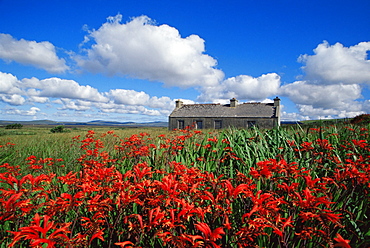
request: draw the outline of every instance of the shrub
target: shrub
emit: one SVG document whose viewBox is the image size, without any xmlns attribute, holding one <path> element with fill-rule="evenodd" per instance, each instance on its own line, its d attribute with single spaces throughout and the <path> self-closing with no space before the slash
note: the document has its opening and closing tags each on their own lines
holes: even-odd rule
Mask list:
<svg viewBox="0 0 370 248">
<path fill-rule="evenodd" d="M 64 127 L 65 126 L 60 125 L 58 126 L 53 127 L 50 131 L 53 133 L 60 133 L 65 132 Z"/>
<path fill-rule="evenodd" d="M 18 123 L 13 123 L 15 124 L 10 124 L 5 126 L 5 129 L 20 129 L 24 126 L 23 125 Z"/>
<path fill-rule="evenodd" d="M 355 117 L 351 120 L 351 124 L 369 124 L 370 122 L 370 114 L 361 114 L 363 115 L 359 115 Z"/>
</svg>

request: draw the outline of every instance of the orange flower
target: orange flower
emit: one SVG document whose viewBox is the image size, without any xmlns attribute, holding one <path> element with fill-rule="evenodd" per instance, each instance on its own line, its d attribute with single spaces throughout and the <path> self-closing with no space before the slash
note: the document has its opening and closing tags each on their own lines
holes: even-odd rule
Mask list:
<svg viewBox="0 0 370 248">
<path fill-rule="evenodd" d="M 333 239 L 338 242 L 338 243 L 333 246 L 336 247 L 340 247 L 347 248 L 351 248 L 351 246 L 349 244 L 350 241 L 349 240 L 345 240 L 339 233 L 337 233 L 337 237 Z"/>
<path fill-rule="evenodd" d="M 219 227 L 215 229 L 212 231 L 207 223 L 197 223 L 196 225 L 195 223 L 196 230 L 197 229 L 202 232 L 202 236 L 196 235 L 193 237 L 196 239 L 203 239 L 205 247 L 214 247 L 216 248 L 221 247 L 216 244 L 215 241 L 217 241 L 217 239 L 221 239 L 222 237 L 221 235 L 225 234 L 222 227 Z"/>
<path fill-rule="evenodd" d="M 37 247 L 41 244 L 48 244 L 48 247 L 53 248 L 57 243 L 62 244 L 61 240 L 67 242 L 69 239 L 66 234 L 71 233 L 68 229 L 71 223 L 65 223 L 59 228 L 55 225 L 53 221 L 49 221 L 51 216 L 44 215 L 42 219 L 37 213 L 33 219 L 30 226 L 20 228 L 20 231 L 16 232 L 10 232 L 15 235 L 12 242 L 8 247 L 12 247 L 21 239 L 31 240 L 30 244 L 32 248 L 37 246 Z M 41 220 L 44 222 L 41 225 Z M 54 231 L 51 234 L 50 231 Z"/>
</svg>

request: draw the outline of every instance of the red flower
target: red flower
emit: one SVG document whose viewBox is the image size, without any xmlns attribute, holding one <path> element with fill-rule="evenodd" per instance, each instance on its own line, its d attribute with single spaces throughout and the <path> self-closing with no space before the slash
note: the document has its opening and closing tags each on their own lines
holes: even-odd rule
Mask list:
<svg viewBox="0 0 370 248">
<path fill-rule="evenodd" d="M 349 244 L 350 241 L 349 240 L 345 240 L 339 233 L 337 233 L 337 237 L 333 239 L 338 242 L 338 243 L 334 245 L 334 247 L 338 247 L 351 248 L 351 246 Z"/>
<path fill-rule="evenodd" d="M 8 247 L 12 247 L 22 238 L 31 240 L 30 244 L 32 248 L 41 244 L 48 244 L 48 248 L 55 247 L 55 244 L 62 244 L 61 240 L 68 241 L 69 239 L 66 234 L 71 233 L 68 229 L 70 223 L 66 223 L 59 228 L 57 228 L 53 221 L 49 221 L 51 216 L 44 215 L 42 220 L 38 214 L 36 214 L 32 221 L 30 226 L 20 228 L 20 231 L 16 232 L 10 232 L 15 235 L 12 242 Z M 50 231 L 54 231 L 52 233 L 48 234 Z M 41 220 L 44 222 L 41 225 Z"/>
<path fill-rule="evenodd" d="M 126 247 L 133 247 L 134 244 L 133 243 L 129 241 L 127 241 L 123 242 L 115 243 L 115 245 L 117 245 L 123 248 Z"/>
<path fill-rule="evenodd" d="M 197 223 L 199 224 L 195 224 L 196 229 L 197 229 L 202 232 L 202 236 L 197 235 L 193 236 L 193 238 L 198 239 L 203 239 L 204 241 L 204 247 L 213 247 L 217 248 L 221 247 L 214 242 L 218 239 L 221 239 L 222 237 L 221 235 L 225 234 L 222 227 L 219 227 L 215 229 L 212 231 L 208 225 L 209 224 L 203 223 Z"/>
</svg>

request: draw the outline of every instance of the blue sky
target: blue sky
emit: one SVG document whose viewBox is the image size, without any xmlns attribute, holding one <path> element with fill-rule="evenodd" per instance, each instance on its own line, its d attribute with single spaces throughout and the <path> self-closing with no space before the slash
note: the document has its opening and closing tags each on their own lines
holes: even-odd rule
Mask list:
<svg viewBox="0 0 370 248">
<path fill-rule="evenodd" d="M 61 121 L 86 121 L 97 120 L 145 122 L 156 121 L 167 121 L 177 99 L 181 99 L 186 103 L 227 103 L 233 96 L 241 102 L 270 102 L 276 95 L 282 99 L 283 110 L 282 120 L 298 120 L 351 117 L 370 112 L 370 14 L 370 0 L 336 1 L 295 1 L 291 0 L 273 1 L 238 0 L 226 1 L 167 1 L 119 0 L 115 1 L 97 0 L 84 1 L 56 0 L 52 1 L 0 0 L 0 120 L 26 120 L 45 119 Z"/>
</svg>

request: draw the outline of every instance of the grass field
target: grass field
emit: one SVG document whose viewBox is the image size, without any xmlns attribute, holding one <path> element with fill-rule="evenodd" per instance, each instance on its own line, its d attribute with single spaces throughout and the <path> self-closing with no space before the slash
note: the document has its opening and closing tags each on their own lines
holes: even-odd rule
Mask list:
<svg viewBox="0 0 370 248">
<path fill-rule="evenodd" d="M 15 130 L 0 129 L 0 247 L 220 247 L 370 247 L 370 192 L 370 167 L 369 125 L 353 125 L 341 122 L 328 125 L 322 123 L 318 126 L 294 126 L 270 130 L 187 130 L 169 131 L 165 128 L 131 128 L 89 127 L 69 128 L 65 133 L 50 133 L 50 127 L 25 127 Z"/>
<path fill-rule="evenodd" d="M 154 136 L 168 132 L 167 128 L 121 128 L 105 126 L 91 127 L 92 126 L 72 127 L 66 127 L 64 133 L 51 133 L 52 126 L 25 126 L 21 129 L 0 129 L 0 144 L 4 144 L 11 143 L 16 145 L 12 151 L 8 150 L 2 154 L 0 150 L 0 163 L 3 163 L 7 161 L 17 164 L 24 163 L 25 158 L 31 155 L 43 158 L 62 158 L 68 163 L 73 162 L 79 154 L 79 148 L 72 146 L 72 138 L 78 136 L 85 136 L 87 132 L 93 128 L 95 132 L 99 135 L 113 130 L 118 137 L 128 137 L 134 134 L 144 132 L 150 133 Z M 108 147 L 108 149 L 112 149 L 115 147 Z"/>
</svg>

